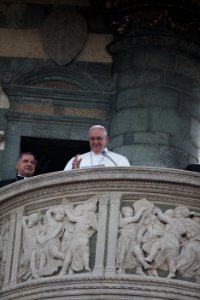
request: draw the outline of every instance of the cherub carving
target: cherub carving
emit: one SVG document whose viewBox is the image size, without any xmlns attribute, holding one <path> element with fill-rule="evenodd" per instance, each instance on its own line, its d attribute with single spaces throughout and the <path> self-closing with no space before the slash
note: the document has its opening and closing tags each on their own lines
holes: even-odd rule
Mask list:
<svg viewBox="0 0 200 300">
<path fill-rule="evenodd" d="M 66 215 L 64 207 L 58 205 L 58 207 L 50 209 L 46 212 L 46 216 L 47 222 L 44 229 L 40 234 L 40 244 L 43 249 L 40 260 L 40 275 L 47 276 L 54 274 L 62 264 L 64 260 L 65 256 L 61 248 L 61 238 L 64 232 L 64 219 Z"/>
<path fill-rule="evenodd" d="M 165 227 L 165 225 L 159 220 L 157 215 L 150 210 L 148 210 L 148 215 L 146 212 L 144 220 L 144 225 L 146 226 L 146 230 L 142 240 L 143 244 L 142 245 L 143 250 L 149 255 L 144 260 L 150 263 L 155 260 L 154 259 L 158 253 L 161 248 L 161 243 L 160 239 L 164 231 Z M 171 211 L 172 210 L 168 210 L 168 211 L 164 213 L 164 215 L 168 215 L 169 211 Z"/>
<path fill-rule="evenodd" d="M 142 267 L 145 269 L 149 269 L 152 267 L 144 260 L 144 256 L 137 239 L 138 228 L 136 222 L 141 218 L 142 214 L 146 209 L 145 207 L 140 207 L 135 215 L 133 217 L 133 209 L 130 207 L 122 207 L 122 215 L 120 215 L 119 226 L 119 231 L 120 235 L 118 239 L 117 250 L 117 255 L 116 257 L 118 273 L 125 273 L 125 260 L 129 259 L 134 260 L 133 264 L 135 265 L 136 269 L 136 273 L 140 274 L 144 274 L 141 268 Z"/>
<path fill-rule="evenodd" d="M 33 278 L 38 278 L 38 263 L 37 258 L 38 260 L 37 253 L 37 244 L 38 226 L 41 218 L 40 214 L 37 212 L 28 216 L 24 216 L 22 219 L 23 237 L 22 248 L 22 252 L 20 268 L 18 274 L 18 278 L 23 280 L 27 280 L 30 276 Z"/>
<path fill-rule="evenodd" d="M 194 276 L 196 281 L 196 282 L 200 283 L 200 225 L 199 218 L 194 217 L 190 222 L 189 231 L 187 229 L 187 234 L 183 237 L 181 245 L 182 247 L 181 252 L 176 261 L 176 265 L 174 267 L 173 272 L 179 271 L 184 277 L 190 277 Z"/>
<path fill-rule="evenodd" d="M 160 248 L 158 254 L 155 254 L 155 261 L 156 267 L 161 267 L 166 263 L 169 271 L 168 278 L 172 278 L 175 277 L 175 269 L 176 261 L 179 255 L 180 248 L 180 244 L 182 236 L 188 234 L 193 227 L 193 222 L 189 217 L 191 213 L 188 208 L 181 206 L 175 208 L 173 213 L 173 217 L 163 214 L 160 209 L 156 208 L 154 210 L 160 221 L 164 222 L 166 225 L 165 229 L 160 240 Z"/>
<path fill-rule="evenodd" d="M 91 271 L 89 265 L 90 252 L 89 241 L 91 237 L 97 230 L 97 216 L 96 212 L 97 208 L 98 197 L 94 196 L 85 202 L 84 205 L 79 205 L 77 209 L 72 209 L 70 206 L 66 204 L 66 214 L 70 222 L 75 223 L 74 232 L 73 232 L 69 246 L 66 251 L 64 263 L 60 274 L 63 275 L 69 273 L 78 272 L 84 270 Z"/>
</svg>

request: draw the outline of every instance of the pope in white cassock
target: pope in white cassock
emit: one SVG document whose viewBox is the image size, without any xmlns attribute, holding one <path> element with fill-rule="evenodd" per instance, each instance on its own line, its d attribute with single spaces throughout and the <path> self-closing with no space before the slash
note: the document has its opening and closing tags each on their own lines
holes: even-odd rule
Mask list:
<svg viewBox="0 0 200 300">
<path fill-rule="evenodd" d="M 89 129 L 89 133 L 88 134 L 91 151 L 80 155 L 79 154 L 72 158 L 67 164 L 64 169 L 65 171 L 69 171 L 69 170 L 82 168 L 101 167 L 125 166 L 130 166 L 130 164 L 127 158 L 126 157 L 116 153 L 110 151 L 105 147 L 108 143 L 108 137 L 106 129 L 103 126 L 99 125 L 95 125 Z"/>
</svg>

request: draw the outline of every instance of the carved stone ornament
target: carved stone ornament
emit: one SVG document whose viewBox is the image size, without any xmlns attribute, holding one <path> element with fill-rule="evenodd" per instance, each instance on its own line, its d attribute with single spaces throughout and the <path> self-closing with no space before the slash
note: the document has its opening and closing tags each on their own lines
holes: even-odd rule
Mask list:
<svg viewBox="0 0 200 300">
<path fill-rule="evenodd" d="M 96 213 L 98 197 L 94 196 L 85 202 L 78 205 L 74 208 L 72 204 L 67 199 L 63 198 L 63 205 L 47 210 L 45 214 L 41 212 L 35 212 L 28 216 L 24 216 L 22 220 L 23 234 L 23 243 L 22 247 L 20 269 L 19 268 L 18 278 L 23 281 L 27 280 L 30 277 L 34 279 L 41 277 L 54 275 L 58 273 L 60 268 L 60 275 L 70 274 L 82 271 L 91 271 L 89 266 L 90 250 L 89 241 L 92 236 L 97 230 L 97 218 Z"/>
<path fill-rule="evenodd" d="M 52 299 L 57 300 L 63 299 L 72 300 L 78 299 L 127 300 L 153 300 L 158 299 L 173 300 L 200 300 L 200 179 L 199 174 L 183 170 L 136 167 L 108 167 L 64 172 L 60 171 L 41 175 L 3 187 L 0 194 L 0 300 Z"/>
<path fill-rule="evenodd" d="M 178 206 L 172 209 L 167 209 L 163 212 L 153 203 L 144 197 L 129 205 L 123 206 L 119 214 L 118 231 L 118 238 L 115 242 L 112 237 L 112 245 L 116 247 L 116 269 L 118 274 L 122 274 L 129 270 L 138 275 L 160 277 L 174 278 L 177 274 L 181 277 L 189 278 L 193 277 L 196 282 L 200 284 L 200 222 L 199 213 L 193 212 L 184 206 Z M 29 278 L 33 279 L 55 275 L 65 275 L 87 271 L 91 272 L 90 263 L 90 240 L 93 234 L 97 232 L 98 224 L 97 212 L 98 194 L 75 206 L 64 197 L 61 205 L 48 209 L 45 213 L 41 211 L 33 213 L 22 218 L 22 226 L 23 234 L 22 247 L 18 277 L 19 281 L 25 281 Z M 161 273 L 165 270 L 165 276 Z"/>
<path fill-rule="evenodd" d="M 2 224 L 0 224 L 0 286 L 2 286 L 4 280 L 4 276 L 6 261 L 6 257 L 8 249 L 8 239 L 10 227 L 10 225 L 8 222 L 8 220 L 3 220 Z"/>
<path fill-rule="evenodd" d="M 87 34 L 87 25 L 85 20 L 83 16 L 79 13 L 75 11 L 65 11 L 56 10 L 48 16 L 44 22 L 43 26 L 42 31 L 43 40 L 46 51 L 50 58 L 59 65 L 65 65 L 71 62 L 80 52 L 86 40 Z"/>
<path fill-rule="evenodd" d="M 169 278 L 174 278 L 177 272 L 184 277 L 193 277 L 199 283 L 200 243 L 200 221 L 199 214 L 192 212 L 185 206 L 179 206 L 172 209 L 168 209 L 163 212 L 151 202 L 145 198 L 141 198 L 131 206 L 124 206 L 121 211 L 119 222 L 119 234 L 117 248 L 117 254 L 116 258 L 118 274 L 126 273 L 125 269 L 135 269 L 135 273 L 139 275 L 145 275 L 159 277 L 162 270 L 167 272 L 166 276 Z"/>
<path fill-rule="evenodd" d="M 196 0 L 180 0 L 176 1 L 172 0 L 161 1 L 153 0 L 155 1 L 116 0 L 112 1 L 108 0 L 103 0 L 104 8 L 103 10 L 110 27 L 116 34 L 121 35 L 132 32 L 142 32 L 150 30 L 155 30 L 167 32 L 172 32 L 180 34 L 188 34 L 193 36 L 197 35 L 197 41 L 199 34 L 199 14 L 200 2 Z"/>
</svg>

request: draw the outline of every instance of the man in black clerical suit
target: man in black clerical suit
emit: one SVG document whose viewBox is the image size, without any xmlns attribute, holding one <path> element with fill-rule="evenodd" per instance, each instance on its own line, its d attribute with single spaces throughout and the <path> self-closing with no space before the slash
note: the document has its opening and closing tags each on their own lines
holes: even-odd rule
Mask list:
<svg viewBox="0 0 200 300">
<path fill-rule="evenodd" d="M 34 154 L 30 152 L 25 152 L 21 154 L 20 154 L 16 164 L 17 174 L 16 178 L 9 179 L 0 181 L 0 187 L 10 184 L 19 180 L 20 180 L 32 177 L 34 175 L 36 167 L 37 162 Z"/>
<path fill-rule="evenodd" d="M 185 170 L 190 171 L 196 172 L 200 172 L 200 164 L 190 164 L 186 166 L 185 169 Z"/>
</svg>

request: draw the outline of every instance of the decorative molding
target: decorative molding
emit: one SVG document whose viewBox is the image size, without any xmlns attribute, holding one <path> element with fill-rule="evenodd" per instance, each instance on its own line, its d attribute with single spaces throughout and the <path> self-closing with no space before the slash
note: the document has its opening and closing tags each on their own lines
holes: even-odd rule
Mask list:
<svg viewBox="0 0 200 300">
<path fill-rule="evenodd" d="M 65 82 L 78 87 L 82 90 L 95 91 L 101 91 L 101 87 L 99 83 L 97 82 L 87 74 L 76 70 L 71 68 L 61 66 L 57 67 L 45 66 L 47 67 L 41 67 L 33 70 L 20 76 L 12 81 L 12 85 L 35 86 L 39 85 L 42 83 L 55 81 L 53 82 Z"/>
<path fill-rule="evenodd" d="M 168 299 L 187 300 L 200 299 L 200 288 L 198 271 L 194 271 L 194 278 L 186 271 L 189 278 L 185 278 L 172 256 L 175 269 L 173 276 L 169 278 L 171 267 L 167 263 L 167 270 L 163 269 L 162 265 L 154 266 L 148 257 L 150 253 L 148 247 L 150 241 L 150 234 L 156 234 L 160 230 L 158 236 L 155 236 L 155 241 L 162 239 L 163 245 L 167 248 L 169 244 L 166 239 L 168 233 L 176 239 L 173 230 L 179 235 L 183 232 L 188 232 L 188 245 L 194 247 L 195 240 L 199 244 L 198 235 L 200 208 L 200 191 L 199 174 L 180 170 L 160 168 L 128 167 L 111 168 L 80 170 L 66 172 L 62 171 L 33 177 L 1 188 L 0 201 L 0 235 L 2 226 L 6 222 L 12 225 L 12 235 L 10 235 L 10 249 L 7 258 L 6 269 L 2 268 L 2 275 L 5 279 L 0 290 L 1 299 L 11 300 L 18 297 L 23 300 L 30 296 L 39 295 L 42 300 L 44 297 L 57 299 L 61 295 L 70 299 L 83 297 L 87 294 L 87 299 L 99 299 L 99 294 L 104 299 L 112 299 L 114 295 L 117 300 L 126 296 L 127 299 L 146 297 L 147 293 L 150 300 L 159 298 Z M 133 228 L 145 230 L 139 247 L 142 258 L 148 261 L 147 265 L 151 264 L 153 275 L 146 270 L 139 259 L 140 275 L 136 275 L 137 271 L 134 266 L 137 253 L 133 251 L 134 256 L 127 268 L 126 261 L 118 259 L 124 252 L 118 248 L 120 237 L 130 239 L 130 229 L 135 236 L 138 231 Z M 81 260 L 86 253 L 89 258 L 90 264 L 82 265 Z M 180 256 L 184 254 L 186 244 L 180 244 Z M 47 256 L 47 260 L 42 260 L 42 264 L 38 264 L 41 258 L 40 253 Z M 30 252 L 26 250 L 27 241 L 31 241 L 28 248 L 35 256 L 29 256 Z M 123 271 L 119 272 L 119 261 L 123 262 Z M 133 216 L 125 214 L 126 209 L 133 211 Z M 70 251 L 79 246 L 79 250 L 75 255 Z M 78 270 L 73 263 L 77 254 L 77 262 Z M 123 244 L 131 251 L 129 242 Z M 68 249 L 69 241 L 69 234 L 72 240 Z M 198 253 L 195 248 L 193 257 Z M 186 247 L 188 254 L 191 248 Z M 49 251 L 54 247 L 55 252 Z M 129 255 L 125 259 L 132 259 Z M 174 247 L 179 247 L 175 242 Z"/>
<path fill-rule="evenodd" d="M 122 35 L 131 31 L 137 33 L 141 31 L 150 31 L 154 30 L 162 32 L 167 32 L 182 34 L 192 34 L 191 38 L 193 38 L 198 41 L 197 37 L 200 32 L 199 28 L 200 20 L 199 16 L 200 12 L 200 8 L 199 1 L 187 1 L 183 0 L 171 1 L 172 0 L 164 1 L 142 1 L 142 2 L 127 0 L 129 1 L 117 0 L 113 1 L 105 0 L 103 3 L 103 9 L 107 20 L 111 27 L 117 35 Z"/>
<path fill-rule="evenodd" d="M 30 205 L 34 203 L 41 205 L 46 202 L 46 205 L 49 206 L 49 201 L 58 201 L 55 199 L 60 199 L 63 195 L 67 197 L 79 197 L 84 193 L 88 194 L 102 192 L 122 192 L 122 198 L 127 200 L 131 194 L 137 199 L 145 194 L 148 199 L 161 204 L 166 201 L 170 205 L 178 205 L 184 204 L 194 209 L 200 209 L 199 194 L 200 196 L 199 174 L 192 174 L 186 171 L 154 168 L 152 169 L 130 167 L 128 168 L 108 168 L 100 170 L 96 169 L 84 171 L 69 172 L 66 177 L 66 172 L 62 171 L 33 177 L 29 179 L 26 183 L 21 182 L 14 183 L 8 187 L 2 188 L 3 193 L 0 195 L 1 211 L 1 215 L 6 214 L 9 210 L 13 210 L 22 205 Z M 26 185 L 26 192 L 23 188 L 25 183 Z"/>
</svg>

